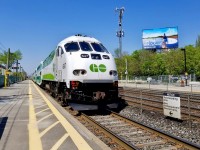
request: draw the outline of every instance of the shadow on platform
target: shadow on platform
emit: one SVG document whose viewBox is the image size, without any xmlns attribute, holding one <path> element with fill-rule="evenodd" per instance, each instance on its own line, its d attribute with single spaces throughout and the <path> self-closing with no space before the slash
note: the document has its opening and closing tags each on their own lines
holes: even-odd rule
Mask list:
<svg viewBox="0 0 200 150">
<path fill-rule="evenodd" d="M 4 117 L 0 118 L 0 140 L 1 140 L 3 133 L 5 129 L 8 118 L 9 117 Z"/>
</svg>

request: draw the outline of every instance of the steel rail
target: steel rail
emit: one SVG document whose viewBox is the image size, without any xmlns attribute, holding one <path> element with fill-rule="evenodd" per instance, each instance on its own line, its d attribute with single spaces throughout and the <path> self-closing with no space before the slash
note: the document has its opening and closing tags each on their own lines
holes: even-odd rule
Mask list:
<svg viewBox="0 0 200 150">
<path fill-rule="evenodd" d="M 84 119 L 85 119 L 91 124 L 95 126 L 95 128 L 97 128 L 102 131 L 105 135 L 109 137 L 118 144 L 126 150 L 131 150 L 135 149 L 133 150 L 138 150 L 138 148 L 131 144 L 126 141 L 114 133 L 103 126 L 90 117 L 83 113 L 81 113 L 82 117 L 84 117 Z"/>
<path fill-rule="evenodd" d="M 153 128 L 148 126 L 144 124 L 131 119 L 121 115 L 112 111 L 108 110 L 109 111 L 113 114 L 111 115 L 113 115 L 121 119 L 125 119 L 127 121 L 132 124 L 139 125 L 140 127 L 145 129 L 151 132 L 151 131 L 156 132 L 156 134 L 161 136 L 162 137 L 166 138 L 168 140 L 174 141 L 174 142 L 178 144 L 176 145 L 183 145 L 183 147 L 184 147 L 190 150 L 190 149 L 194 150 L 196 149 L 200 149 L 200 145 L 195 144 L 191 142 L 187 141 L 183 139 L 170 134 L 164 132 L 158 129 Z"/>
</svg>

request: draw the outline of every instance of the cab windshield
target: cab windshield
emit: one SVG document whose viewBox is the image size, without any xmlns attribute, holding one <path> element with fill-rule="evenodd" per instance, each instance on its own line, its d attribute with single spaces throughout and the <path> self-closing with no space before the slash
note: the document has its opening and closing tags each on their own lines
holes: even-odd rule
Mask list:
<svg viewBox="0 0 200 150">
<path fill-rule="evenodd" d="M 71 52 L 80 50 L 79 46 L 77 42 L 70 42 L 72 43 L 68 43 L 64 45 L 66 52 Z"/>
<path fill-rule="evenodd" d="M 90 45 L 88 44 L 90 43 L 84 42 L 79 42 L 80 46 L 83 51 L 92 51 L 92 49 Z"/>
<path fill-rule="evenodd" d="M 66 52 L 72 52 L 79 51 L 81 49 L 83 51 L 93 51 L 93 50 L 97 52 L 104 52 L 109 53 L 105 47 L 104 48 L 103 44 L 99 43 L 91 43 L 89 44 L 88 42 L 82 41 L 84 42 L 75 42 L 67 43 L 64 45 Z"/>
<path fill-rule="evenodd" d="M 95 51 L 100 52 L 104 52 L 108 53 L 107 49 L 101 44 L 95 43 L 91 43 L 92 46 Z"/>
</svg>

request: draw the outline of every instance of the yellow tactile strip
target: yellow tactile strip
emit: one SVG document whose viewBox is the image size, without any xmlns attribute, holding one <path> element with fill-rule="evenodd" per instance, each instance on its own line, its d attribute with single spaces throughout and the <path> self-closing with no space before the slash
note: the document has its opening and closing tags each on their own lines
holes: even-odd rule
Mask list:
<svg viewBox="0 0 200 150">
<path fill-rule="evenodd" d="M 39 132 L 38 128 L 38 124 L 41 120 L 36 121 L 36 114 L 35 109 L 33 104 L 32 95 L 31 85 L 32 81 L 29 81 L 29 100 L 30 104 L 29 109 L 29 147 L 30 150 L 35 149 L 39 150 L 43 148 L 42 147 L 41 137 L 53 127 L 60 123 L 66 131 L 66 134 L 63 135 L 51 149 L 56 149 L 64 142 L 66 138 L 70 137 L 73 141 L 79 150 L 80 149 L 88 150 L 92 149 L 88 144 L 83 138 L 74 128 L 61 114 L 52 104 L 39 89 L 35 84 L 32 84 L 41 96 L 47 105 L 49 110 L 51 110 L 53 114 L 57 119 L 58 121 L 56 122 L 40 133 Z M 48 110 L 46 109 L 45 110 L 36 113 L 38 114 L 46 110 Z"/>
<path fill-rule="evenodd" d="M 42 145 L 40 137 L 37 123 L 36 116 L 34 108 L 34 106 L 32 98 L 32 91 L 30 85 L 30 80 L 29 83 L 29 122 L 28 126 L 29 134 L 29 150 L 33 150 L 37 149 L 38 150 L 42 150 Z"/>
</svg>

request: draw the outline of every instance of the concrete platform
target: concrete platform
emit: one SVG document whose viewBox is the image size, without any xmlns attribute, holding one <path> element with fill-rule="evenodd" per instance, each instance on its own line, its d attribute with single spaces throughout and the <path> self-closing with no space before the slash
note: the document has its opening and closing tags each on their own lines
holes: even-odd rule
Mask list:
<svg viewBox="0 0 200 150">
<path fill-rule="evenodd" d="M 72 116 L 63 108 L 48 95 L 44 92 L 30 80 L 25 81 L 9 86 L 11 87 L 4 88 L 0 88 L 0 150 L 28 150 L 26 149 L 35 150 L 57 150 L 55 149 L 64 150 L 68 149 L 71 150 L 88 150 L 92 149 L 99 150 L 105 150 L 110 149 L 101 141 L 89 131 Z"/>
</svg>

